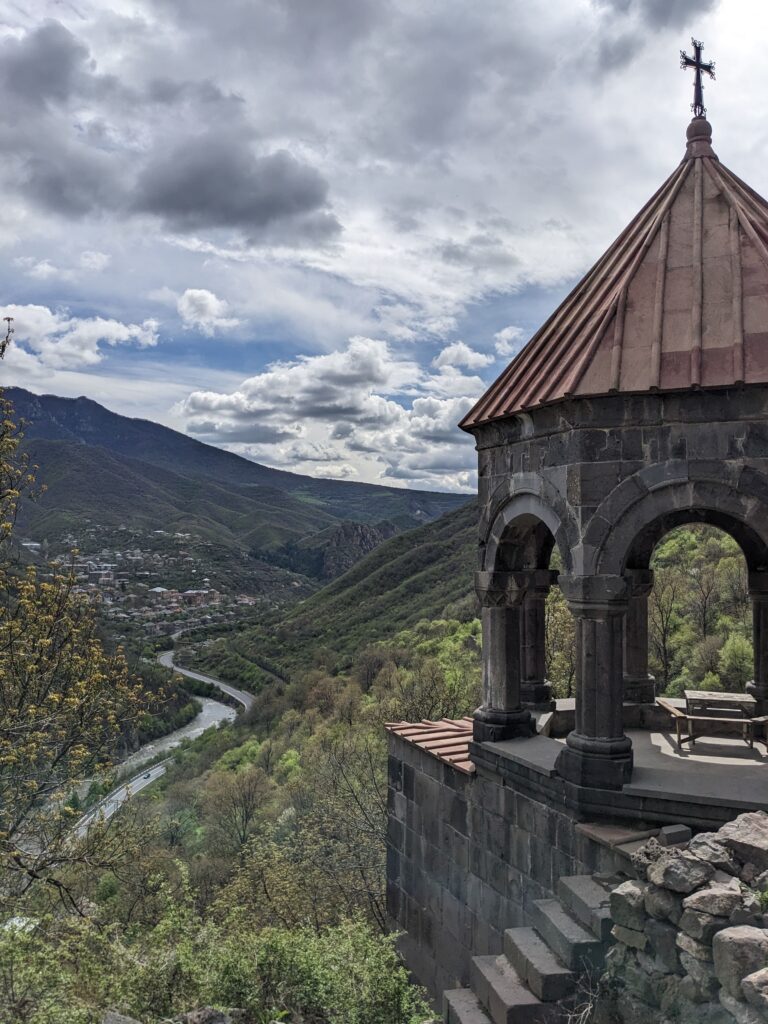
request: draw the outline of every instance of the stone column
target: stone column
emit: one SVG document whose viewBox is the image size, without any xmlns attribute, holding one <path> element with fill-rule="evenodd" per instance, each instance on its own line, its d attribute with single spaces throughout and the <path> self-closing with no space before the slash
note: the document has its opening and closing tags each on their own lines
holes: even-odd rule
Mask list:
<svg viewBox="0 0 768 1024">
<path fill-rule="evenodd" d="M 546 679 L 545 662 L 545 602 L 552 584 L 556 582 L 558 573 L 550 570 L 534 570 L 526 573 L 528 582 L 522 608 L 522 650 L 523 664 L 521 694 L 521 699 L 523 706 L 532 710 L 543 711 L 554 710 L 555 703 L 552 697 L 551 683 Z"/>
<path fill-rule="evenodd" d="M 754 679 L 746 684 L 746 689 L 758 702 L 755 713 L 760 716 L 768 711 L 768 572 L 749 572 L 748 578 L 749 594 L 752 602 L 753 618 Z"/>
<path fill-rule="evenodd" d="M 624 575 L 629 581 L 629 593 L 628 606 L 624 629 L 624 698 L 626 702 L 654 704 L 655 699 L 655 679 L 648 671 L 648 598 L 653 586 L 653 571 L 649 569 L 626 569 Z"/>
<path fill-rule="evenodd" d="M 527 581 L 525 573 L 480 571 L 475 576 L 476 590 L 482 607 L 483 653 L 483 704 L 474 713 L 473 739 L 477 742 L 495 742 L 521 736 L 530 736 L 534 729 L 530 712 L 521 706 L 521 606 L 524 598 Z"/>
<path fill-rule="evenodd" d="M 623 728 L 623 629 L 628 601 L 628 581 L 621 576 L 560 577 L 559 583 L 576 621 L 577 645 L 576 701 L 575 730 L 568 735 L 565 747 L 558 757 L 556 767 L 561 777 L 577 785 L 603 789 L 620 789 L 632 776 L 632 745 Z"/>
</svg>

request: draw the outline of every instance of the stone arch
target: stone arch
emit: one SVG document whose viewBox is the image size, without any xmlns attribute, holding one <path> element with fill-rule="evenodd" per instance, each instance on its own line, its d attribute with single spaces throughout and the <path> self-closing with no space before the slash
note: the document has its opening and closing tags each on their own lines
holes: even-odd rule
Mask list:
<svg viewBox="0 0 768 1024">
<path fill-rule="evenodd" d="M 545 496 L 542 492 L 547 489 L 543 482 L 537 479 L 538 487 L 516 488 L 512 494 L 507 484 L 498 489 L 491 500 L 487 519 L 482 525 L 480 566 L 486 570 L 516 570 L 547 569 L 553 547 L 557 545 L 566 573 L 572 569 L 572 544 L 570 538 L 574 536 L 575 525 L 565 509 L 557 509 L 563 503 L 554 492 Z"/>
<path fill-rule="evenodd" d="M 601 503 L 592 518 L 584 539 L 585 574 L 622 575 L 628 570 L 647 570 L 653 549 L 661 538 L 676 526 L 698 522 L 718 527 L 732 536 L 740 546 L 751 572 L 765 571 L 768 567 L 768 480 L 755 473 L 734 479 L 715 479 L 693 471 L 682 477 L 657 484 L 653 479 L 654 467 L 649 467 L 625 481 Z"/>
</svg>

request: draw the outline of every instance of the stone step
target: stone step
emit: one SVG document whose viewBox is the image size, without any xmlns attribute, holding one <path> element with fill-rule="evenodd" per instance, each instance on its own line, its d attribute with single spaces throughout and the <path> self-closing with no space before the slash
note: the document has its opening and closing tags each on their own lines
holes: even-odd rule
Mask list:
<svg viewBox="0 0 768 1024">
<path fill-rule="evenodd" d="M 491 1024 L 490 1019 L 485 1012 L 474 994 L 470 989 L 462 988 L 443 992 L 443 1018 L 444 1024 Z"/>
<path fill-rule="evenodd" d="M 604 886 L 588 875 L 562 876 L 558 882 L 557 893 L 561 902 L 570 913 L 586 927 L 590 929 L 596 938 L 603 942 L 608 942 L 613 924 L 610 913 L 610 893 Z"/>
<path fill-rule="evenodd" d="M 550 948 L 568 968 L 577 971 L 591 967 L 601 967 L 604 961 L 606 946 L 588 930 L 555 899 L 533 901 L 531 917 L 534 927 Z"/>
<path fill-rule="evenodd" d="M 546 1003 L 565 999 L 575 991 L 576 977 L 557 957 L 534 929 L 526 927 L 517 927 L 504 932 L 504 949 L 506 957 L 521 978 L 538 998 Z"/>
<path fill-rule="evenodd" d="M 475 956 L 471 962 L 470 976 L 472 988 L 479 1002 L 494 1024 L 551 1024 L 562 1017 L 562 1012 L 552 1004 L 541 1002 L 528 988 L 504 955 L 498 956 Z"/>
</svg>

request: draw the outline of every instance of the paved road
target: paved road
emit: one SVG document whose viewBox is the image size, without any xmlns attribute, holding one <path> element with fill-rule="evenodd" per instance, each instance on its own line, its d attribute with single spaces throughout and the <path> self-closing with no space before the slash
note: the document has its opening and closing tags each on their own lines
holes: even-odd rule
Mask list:
<svg viewBox="0 0 768 1024">
<path fill-rule="evenodd" d="M 180 667 L 173 660 L 173 650 L 160 653 L 157 660 L 160 664 L 173 670 L 184 676 L 211 684 L 235 699 L 247 710 L 253 705 L 255 697 L 251 694 L 238 689 L 213 677 Z"/>
<path fill-rule="evenodd" d="M 76 829 L 77 835 L 83 835 L 91 824 L 101 815 L 107 820 L 116 812 L 129 797 L 133 796 L 166 773 L 166 763 L 162 762 L 147 769 L 140 775 L 122 784 L 110 793 L 79 821 Z"/>
</svg>

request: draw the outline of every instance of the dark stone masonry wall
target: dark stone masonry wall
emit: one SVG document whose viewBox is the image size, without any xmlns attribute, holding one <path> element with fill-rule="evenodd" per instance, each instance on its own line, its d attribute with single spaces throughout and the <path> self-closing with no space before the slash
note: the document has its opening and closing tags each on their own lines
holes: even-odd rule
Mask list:
<svg viewBox="0 0 768 1024">
<path fill-rule="evenodd" d="M 529 924 L 529 909 L 533 901 L 554 896 L 559 876 L 615 871 L 621 866 L 611 851 L 583 834 L 567 811 L 547 805 L 504 784 L 501 778 L 461 772 L 395 735 L 390 735 L 387 888 L 388 911 L 394 927 L 401 932 L 400 946 L 410 970 L 435 997 L 445 990 L 468 984 L 470 957 L 502 952 L 504 929 Z"/>
</svg>

